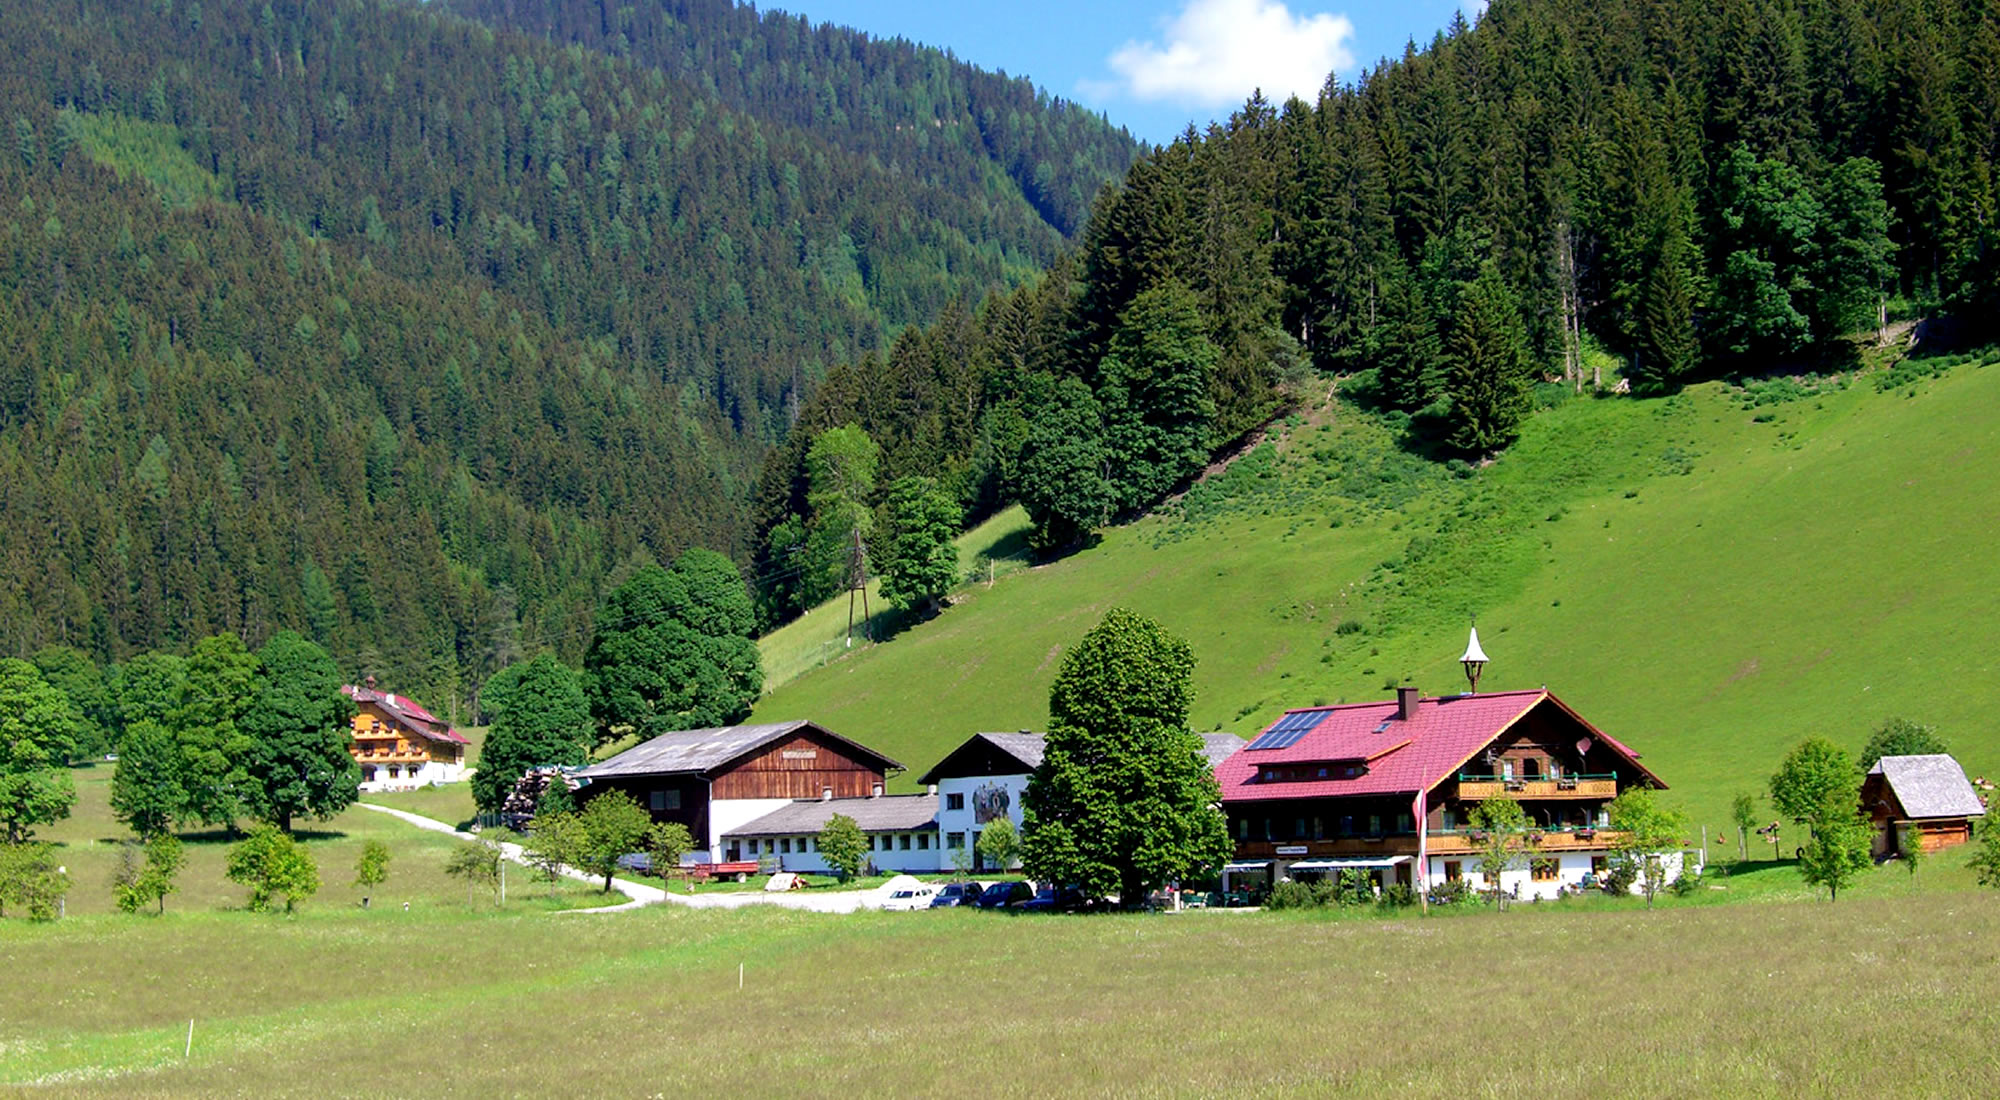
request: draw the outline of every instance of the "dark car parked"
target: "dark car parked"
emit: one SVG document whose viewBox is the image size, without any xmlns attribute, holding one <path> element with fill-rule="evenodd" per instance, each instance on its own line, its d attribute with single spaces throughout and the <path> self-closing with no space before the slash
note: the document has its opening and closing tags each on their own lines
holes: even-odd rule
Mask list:
<svg viewBox="0 0 2000 1100">
<path fill-rule="evenodd" d="M 942 886 L 931 903 L 931 908 L 945 908 L 974 905 L 985 889 L 986 885 L 975 881 L 949 883 Z"/>
<path fill-rule="evenodd" d="M 1027 883 L 1019 881 L 994 883 L 981 893 L 974 905 L 980 909 L 1003 909 L 1032 898 L 1034 893 L 1032 889 Z"/>
<path fill-rule="evenodd" d="M 1044 887 L 1031 898 L 1020 903 L 1015 907 L 1024 912 L 1077 912 L 1089 907 L 1089 899 L 1079 888 L 1072 886 L 1059 887 Z"/>
</svg>

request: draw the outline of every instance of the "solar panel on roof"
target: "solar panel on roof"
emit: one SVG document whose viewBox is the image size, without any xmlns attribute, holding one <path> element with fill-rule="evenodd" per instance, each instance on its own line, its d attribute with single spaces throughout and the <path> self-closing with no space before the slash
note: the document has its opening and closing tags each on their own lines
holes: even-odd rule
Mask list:
<svg viewBox="0 0 2000 1100">
<path fill-rule="evenodd" d="M 1284 749 L 1296 744 L 1305 734 L 1318 725 L 1325 714 L 1319 711 L 1288 713 L 1250 744 L 1248 749 Z"/>
</svg>

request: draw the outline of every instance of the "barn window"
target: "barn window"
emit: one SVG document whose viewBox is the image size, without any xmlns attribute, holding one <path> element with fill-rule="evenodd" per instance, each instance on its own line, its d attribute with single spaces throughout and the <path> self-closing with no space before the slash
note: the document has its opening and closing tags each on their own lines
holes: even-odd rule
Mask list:
<svg viewBox="0 0 2000 1100">
<path fill-rule="evenodd" d="M 1408 833 L 1412 831 L 1412 817 L 1408 812 L 1398 813 L 1397 822 L 1397 832 L 1402 833 Z"/>
<path fill-rule="evenodd" d="M 1368 835 L 1373 836 L 1378 836 L 1382 834 L 1382 820 L 1380 814 L 1370 814 L 1369 821 Z"/>
<path fill-rule="evenodd" d="M 652 790 L 650 797 L 650 806 L 653 811 L 677 811 L 681 809 L 681 793 L 678 789 Z"/>
<path fill-rule="evenodd" d="M 911 849 L 912 845 L 912 837 L 908 834 L 903 834 L 900 838 L 900 848 L 906 851 Z"/>
<path fill-rule="evenodd" d="M 919 834 L 917 838 L 917 846 L 919 850 L 929 850 L 929 834 Z"/>
<path fill-rule="evenodd" d="M 784 854 L 788 854 L 792 851 L 791 838 L 787 837 L 780 840 L 780 852 Z"/>
<path fill-rule="evenodd" d="M 962 811 L 964 808 L 964 797 L 963 793 L 950 793 L 946 795 L 946 811 Z"/>
<path fill-rule="evenodd" d="M 1250 831 L 1250 820 L 1246 818 L 1239 818 L 1237 821 L 1237 830 L 1238 838 L 1244 840 L 1248 839 Z"/>
</svg>

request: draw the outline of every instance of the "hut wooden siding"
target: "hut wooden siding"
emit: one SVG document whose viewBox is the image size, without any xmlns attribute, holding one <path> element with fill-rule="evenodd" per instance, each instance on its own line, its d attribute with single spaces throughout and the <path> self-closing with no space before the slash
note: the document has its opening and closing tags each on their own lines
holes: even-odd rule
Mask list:
<svg viewBox="0 0 2000 1100">
<path fill-rule="evenodd" d="M 735 799 L 819 799 L 830 786 L 834 798 L 866 797 L 875 793 L 875 787 L 885 781 L 883 769 L 861 761 L 833 739 L 814 736 L 811 731 L 803 731 L 798 735 L 769 744 L 721 768 L 713 781 L 713 797 Z"/>
</svg>

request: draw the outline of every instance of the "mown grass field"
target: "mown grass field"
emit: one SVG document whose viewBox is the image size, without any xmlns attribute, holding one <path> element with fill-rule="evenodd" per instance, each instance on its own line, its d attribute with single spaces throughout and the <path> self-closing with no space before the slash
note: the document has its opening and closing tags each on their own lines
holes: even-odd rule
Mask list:
<svg viewBox="0 0 2000 1100">
<path fill-rule="evenodd" d="M 372 891 L 374 908 L 400 910 L 406 901 L 415 916 L 457 914 L 469 907 L 483 909 L 492 906 L 490 894 L 468 898 L 465 884 L 444 874 L 445 863 L 459 842 L 447 836 L 418 830 L 389 816 L 352 807 L 327 822 L 299 822 L 296 832 L 317 864 L 321 887 L 316 896 L 301 904 L 309 911 L 359 908 L 363 892 L 353 884 L 355 864 L 367 839 L 381 840 L 392 850 L 388 881 Z M 71 878 L 65 908 L 70 916 L 116 915 L 113 884 L 119 866 L 120 844 L 132 835 L 110 812 L 109 791 L 113 767 L 101 765 L 74 770 L 79 799 L 69 820 L 37 830 L 36 838 L 60 844 L 58 859 Z M 224 878 L 230 838 L 219 829 L 210 832 L 182 834 L 187 863 L 176 878 L 177 891 L 165 900 L 168 918 L 242 908 L 248 890 Z M 587 884 L 566 882 L 553 888 L 532 879 L 527 869 L 515 867 L 509 877 L 509 903 L 541 909 L 607 904 L 602 894 Z"/>
<path fill-rule="evenodd" d="M 1933 888 L 1912 893 L 1884 877 L 1836 904 L 1563 904 L 1425 918 L 1228 912 L 1035 918 L 955 911 L 830 916 L 761 909 L 718 913 L 663 907 L 599 917 L 482 909 L 426 913 L 316 906 L 292 918 L 225 912 L 85 916 L 49 926 L 0 921 L 0 1083 L 62 1095 L 675 1095 L 1314 1094 L 1452 1096 L 1641 1095 L 1987 1095 L 1993 1082 L 1983 1037 L 2000 1028 L 2000 895 Z"/>
<path fill-rule="evenodd" d="M 1011 577 L 899 637 L 783 683 L 758 705 L 758 719 L 808 716 L 908 763 L 902 786 L 974 730 L 1038 728 L 1046 721 L 1046 692 L 1063 652 L 1112 605 L 1128 605 L 1190 639 L 1199 659 L 1194 725 L 1249 734 L 1293 706 L 1384 697 L 1400 681 L 1434 694 L 1463 690 L 1457 659 L 1473 614 L 1491 658 L 1482 689 L 1548 686 L 1592 720 L 1639 749 L 1697 821 L 1718 830 L 1737 791 L 1758 792 L 1788 746 L 1817 732 L 1855 748 L 1890 714 L 1936 724 L 1971 774 L 2000 772 L 2000 733 L 1990 721 L 1996 656 L 1987 636 L 2000 608 L 2000 557 L 1991 550 L 2000 507 L 2000 370 L 1967 363 L 1939 377 L 1881 391 L 1869 374 L 1810 392 L 1782 385 L 1751 392 L 1711 383 L 1670 399 L 1573 399 L 1534 417 L 1520 442 L 1488 467 L 1455 471 L 1401 454 L 1382 425 L 1338 404 L 1288 426 L 1265 473 L 1245 465 L 1151 518 L 1105 532 L 1098 546 Z"/>
</svg>

